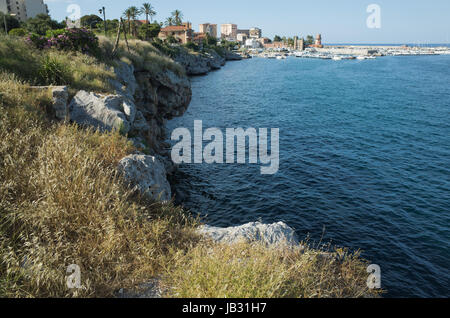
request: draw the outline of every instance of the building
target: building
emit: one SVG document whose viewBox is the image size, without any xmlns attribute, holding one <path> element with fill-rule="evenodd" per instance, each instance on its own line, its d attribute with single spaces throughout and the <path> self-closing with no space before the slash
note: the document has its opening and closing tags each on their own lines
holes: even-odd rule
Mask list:
<svg viewBox="0 0 450 318">
<path fill-rule="evenodd" d="M 303 51 L 305 50 L 305 45 L 304 40 L 303 38 L 299 39 L 296 35 L 294 38 L 294 50 L 298 50 Z"/>
<path fill-rule="evenodd" d="M 36 17 L 39 14 L 49 14 L 48 8 L 46 4 L 44 4 L 43 0 L 0 0 L 0 12 L 13 15 L 21 22 L 25 22 L 27 19 Z"/>
<path fill-rule="evenodd" d="M 245 47 L 248 48 L 255 49 L 262 48 L 262 45 L 259 40 L 254 38 L 250 38 L 245 41 Z"/>
<path fill-rule="evenodd" d="M 186 22 L 179 26 L 168 26 L 164 28 L 161 29 L 158 38 L 162 40 L 166 40 L 170 37 L 176 38 L 175 39 L 179 42 L 183 44 L 185 44 L 189 42 L 192 42 L 194 33 L 192 29 L 192 24 L 188 22 Z"/>
<path fill-rule="evenodd" d="M 281 41 L 282 42 L 275 42 L 264 44 L 264 48 L 266 49 L 279 50 L 284 49 L 288 49 L 289 47 L 286 43 Z"/>
<path fill-rule="evenodd" d="M 262 30 L 260 29 L 255 27 L 255 28 L 250 29 L 249 34 L 251 39 L 252 38 L 258 39 L 262 37 Z"/>
<path fill-rule="evenodd" d="M 265 37 L 263 38 L 258 39 L 260 43 L 264 46 L 266 44 L 272 43 L 271 42 L 271 40 L 269 38 Z"/>
<path fill-rule="evenodd" d="M 311 45 L 310 46 L 310 47 L 319 48 L 323 48 L 322 41 L 321 33 L 320 35 L 319 33 L 316 37 L 315 44 Z"/>
<path fill-rule="evenodd" d="M 250 36 L 250 30 L 248 29 L 238 29 L 237 32 L 237 34 L 243 34 L 247 36 L 248 39 Z"/>
<path fill-rule="evenodd" d="M 199 32 L 201 33 L 208 34 L 212 37 L 216 38 L 218 37 L 217 32 L 217 24 L 204 23 L 199 25 Z"/>
<path fill-rule="evenodd" d="M 235 24 L 230 24 L 222 24 L 221 27 L 221 38 L 230 41 L 236 41 L 237 39 L 237 25 Z"/>
<path fill-rule="evenodd" d="M 193 42 L 199 45 L 202 45 L 207 38 L 207 33 L 198 32 L 194 32 L 192 42 Z"/>
<path fill-rule="evenodd" d="M 249 37 L 248 38 L 247 34 L 243 33 L 238 33 L 237 36 L 237 41 L 241 43 L 245 43 L 245 42 Z"/>
</svg>

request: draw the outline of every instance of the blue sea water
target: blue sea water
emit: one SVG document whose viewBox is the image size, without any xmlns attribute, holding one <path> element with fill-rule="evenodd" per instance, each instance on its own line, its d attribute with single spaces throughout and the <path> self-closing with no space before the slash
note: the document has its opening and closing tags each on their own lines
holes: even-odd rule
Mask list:
<svg viewBox="0 0 450 318">
<path fill-rule="evenodd" d="M 450 56 L 415 56 L 409 57 L 388 57 L 362 61 L 339 61 L 291 58 L 284 60 L 255 59 L 228 63 L 222 70 L 192 79 L 193 99 L 186 115 L 169 122 L 169 130 L 179 127 L 193 128 L 193 120 L 203 120 L 204 129 L 212 127 L 227 128 L 280 128 L 280 171 L 274 176 L 261 175 L 259 165 L 211 165 L 203 164 L 182 165 L 177 176 L 177 189 L 186 195 L 183 204 L 193 212 L 206 216 L 206 223 L 217 226 L 232 226 L 259 220 L 269 223 L 283 221 L 295 229 L 300 238 L 310 237 L 311 242 L 328 242 L 355 250 L 362 249 L 364 257 L 381 266 L 383 288 L 388 291 L 387 297 L 450 297 Z"/>
</svg>

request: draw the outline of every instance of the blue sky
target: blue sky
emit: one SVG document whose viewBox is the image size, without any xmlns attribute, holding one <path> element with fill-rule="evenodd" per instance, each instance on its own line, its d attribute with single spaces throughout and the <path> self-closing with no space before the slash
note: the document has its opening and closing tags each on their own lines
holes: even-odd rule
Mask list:
<svg viewBox="0 0 450 318">
<path fill-rule="evenodd" d="M 198 30 L 198 24 L 206 22 L 215 23 L 219 25 L 223 23 L 234 23 L 243 29 L 257 26 L 263 30 L 263 35 L 272 38 L 276 34 L 289 36 L 321 33 L 325 43 L 450 43 L 450 0 L 435 0 L 431 1 L 417 0 L 319 0 L 280 0 L 276 1 L 260 0 L 228 0 L 224 1 L 198 0 L 157 0 L 153 1 L 137 0 L 120 1 L 114 0 L 103 0 L 99 1 L 85 0 L 43 0 L 48 4 L 51 16 L 59 21 L 65 18 L 68 5 L 77 3 L 81 9 L 81 14 L 98 14 L 99 7 L 106 6 L 107 18 L 118 18 L 126 7 L 133 5 L 140 6 L 144 2 L 149 2 L 155 7 L 157 13 L 156 19 L 163 22 L 175 8 L 183 12 L 185 19 L 193 23 L 194 29 Z M 378 4 L 381 9 L 381 29 L 369 29 L 365 23 L 369 15 L 366 11 L 369 4 Z"/>
</svg>

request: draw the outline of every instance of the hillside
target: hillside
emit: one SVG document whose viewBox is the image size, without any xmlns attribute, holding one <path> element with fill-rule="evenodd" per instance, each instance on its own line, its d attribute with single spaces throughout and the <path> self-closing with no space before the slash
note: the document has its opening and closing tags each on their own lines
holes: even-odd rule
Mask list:
<svg viewBox="0 0 450 318">
<path fill-rule="evenodd" d="M 376 295 L 366 288 L 367 262 L 354 253 L 341 249 L 314 249 L 303 243 L 287 241 L 289 228 L 282 225 L 271 227 L 256 225 L 246 234 L 231 241 L 214 240 L 214 236 L 201 234 L 201 221 L 171 202 L 170 186 L 166 178 L 174 167 L 169 158 L 164 123 L 174 117 L 183 115 L 190 103 L 192 92 L 185 68 L 148 42 L 132 40 L 129 51 L 122 41 L 115 55 L 111 54 L 114 45 L 109 39 L 101 38 L 95 51 L 86 54 L 78 50 L 54 48 L 37 48 L 22 38 L 0 37 L 0 297 L 118 297 L 127 293 L 138 295 L 149 293 L 148 288 L 159 291 L 150 295 L 158 297 L 365 297 Z M 66 283 L 67 267 L 72 264 L 80 266 L 82 289 L 68 289 Z M 280 240 L 269 243 L 250 235 L 255 228 L 268 234 L 276 232 Z"/>
</svg>

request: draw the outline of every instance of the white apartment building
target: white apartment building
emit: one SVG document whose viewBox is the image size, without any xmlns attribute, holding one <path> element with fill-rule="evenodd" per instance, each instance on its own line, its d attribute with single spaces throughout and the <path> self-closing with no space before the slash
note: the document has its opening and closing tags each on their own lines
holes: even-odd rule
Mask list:
<svg viewBox="0 0 450 318">
<path fill-rule="evenodd" d="M 39 14 L 48 14 L 48 8 L 46 4 L 41 0 L 0 0 L 0 12 L 8 14 L 13 14 L 21 22 L 25 22 L 27 19 L 32 18 Z"/>
<path fill-rule="evenodd" d="M 237 37 L 237 25 L 235 24 L 230 24 L 222 24 L 221 27 L 221 37 L 222 39 L 226 39 L 232 41 L 236 41 Z"/>
</svg>

